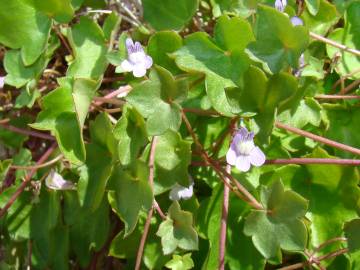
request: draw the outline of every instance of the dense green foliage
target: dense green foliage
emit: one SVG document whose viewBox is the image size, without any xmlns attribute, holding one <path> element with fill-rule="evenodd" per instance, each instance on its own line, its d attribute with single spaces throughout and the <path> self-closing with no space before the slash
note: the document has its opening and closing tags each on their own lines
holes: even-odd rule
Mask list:
<svg viewBox="0 0 360 270">
<path fill-rule="evenodd" d="M 275 269 L 298 263 L 298 269 L 360 270 L 360 189 L 359 185 L 360 123 L 359 95 L 360 65 L 360 2 L 356 0 L 310 0 L 300 1 L 238 0 L 0 0 L 0 269 L 106 269 L 209 269 L 252 270 Z M 255 133 L 237 144 L 235 139 L 241 126 Z M 260 155 L 248 171 L 241 158 L 252 158 L 254 149 Z M 233 167 L 227 166 L 229 145 L 237 151 Z M 268 161 L 261 161 L 262 151 Z M 319 136 L 306 135 L 303 130 Z M 332 140 L 324 143 L 322 137 Z"/>
</svg>

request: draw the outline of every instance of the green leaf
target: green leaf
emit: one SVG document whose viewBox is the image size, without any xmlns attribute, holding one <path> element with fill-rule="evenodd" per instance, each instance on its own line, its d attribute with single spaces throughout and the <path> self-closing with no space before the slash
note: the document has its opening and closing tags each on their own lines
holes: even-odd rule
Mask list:
<svg viewBox="0 0 360 270">
<path fill-rule="evenodd" d="M 32 107 L 37 99 L 41 96 L 41 92 L 40 94 L 39 90 L 35 89 L 34 91 L 30 90 L 30 94 L 28 91 L 22 91 L 20 95 L 16 98 L 15 105 L 14 107 L 17 108 L 24 108 L 22 107 L 32 108 Z"/>
<path fill-rule="evenodd" d="M 87 78 L 97 80 L 102 76 L 108 64 L 106 58 L 107 49 L 105 37 L 103 32 L 99 25 L 89 18 L 85 17 L 81 17 L 80 22 L 71 28 L 71 32 L 69 33 L 70 41 L 74 54 L 75 58 L 74 62 L 72 62 L 67 71 L 67 76 L 71 76 L 75 78 Z"/>
<path fill-rule="evenodd" d="M 46 267 L 52 259 L 53 252 L 55 253 L 56 246 L 51 240 L 53 230 L 56 226 L 58 222 L 60 213 L 60 194 L 54 191 L 48 191 L 43 189 L 39 197 L 40 201 L 36 204 L 34 204 L 31 214 L 30 223 L 30 236 L 34 241 L 34 250 L 35 248 L 34 256 L 37 262 L 37 267 L 42 268 Z"/>
<path fill-rule="evenodd" d="M 86 213 L 82 212 L 76 216 L 76 220 L 70 228 L 70 246 L 72 250 L 76 255 L 79 263 L 82 268 L 86 267 L 90 261 L 92 257 L 91 250 L 98 251 L 105 245 L 108 238 L 110 231 L 110 212 L 109 205 L 104 197 L 99 207 L 92 213 Z M 76 207 L 76 204 L 73 204 L 72 207 Z M 71 208 L 70 211 L 75 209 Z"/>
<path fill-rule="evenodd" d="M 138 220 L 139 212 L 142 210 L 148 211 L 152 206 L 153 196 L 151 188 L 148 180 L 149 170 L 148 166 L 144 163 L 140 161 L 137 161 L 132 163 L 129 168 L 124 168 L 119 166 L 115 168 L 110 180 L 113 185 L 112 189 L 114 190 L 108 192 L 108 199 L 113 209 L 125 223 L 125 230 L 124 237 L 128 236 L 134 229 Z"/>
<path fill-rule="evenodd" d="M 285 191 L 281 180 L 274 182 L 269 188 L 263 186 L 261 190 L 261 201 L 265 209 L 264 211 L 254 210 L 250 213 L 246 219 L 244 230 L 245 234 L 252 237 L 252 241 L 261 254 L 268 259 L 273 258 L 280 255 L 280 248 L 289 251 L 300 251 L 305 249 L 307 241 L 307 229 L 302 219 L 305 215 L 308 206 L 308 202 L 298 194 L 290 190 Z"/>
<path fill-rule="evenodd" d="M 165 266 L 170 269 L 175 270 L 185 270 L 192 269 L 194 266 L 193 260 L 191 258 L 191 253 L 189 253 L 182 256 L 178 255 L 173 255 L 173 259 L 168 262 L 167 262 Z"/>
<path fill-rule="evenodd" d="M 249 49 L 256 57 L 265 62 L 273 73 L 277 73 L 282 69 L 287 66 L 287 64 L 294 68 L 298 67 L 298 59 L 307 47 L 309 41 L 309 37 L 306 29 L 302 26 L 293 26 L 286 15 L 270 7 L 262 5 L 258 7 L 255 29 L 256 42 L 250 44 Z"/>
<path fill-rule="evenodd" d="M 6 129 L 4 128 L 0 125 L 0 142 L 5 145 L 5 146 L 14 148 L 18 148 L 22 147 L 22 144 L 28 139 L 28 135 L 22 135 Z M 24 129 L 27 129 L 27 125 L 30 121 L 28 117 L 22 116 L 18 117 L 17 117 L 10 120 L 9 124 L 16 127 Z"/>
<path fill-rule="evenodd" d="M 4 66 L 7 73 L 5 79 L 5 83 L 14 87 L 19 88 L 25 85 L 32 80 L 37 80 L 45 68 L 47 64 L 44 56 L 40 56 L 38 60 L 34 64 L 25 66 L 21 57 L 21 52 L 18 50 L 10 50 L 6 52 L 4 59 Z"/>
<path fill-rule="evenodd" d="M 302 128 L 310 123 L 315 126 L 319 126 L 322 120 L 321 109 L 322 109 L 319 103 L 315 99 L 311 98 L 308 98 L 301 100 L 299 104 L 296 109 L 290 109 L 286 110 L 276 117 L 281 122 L 297 128 Z"/>
<path fill-rule="evenodd" d="M 83 140 L 82 130 L 87 113 L 92 99 L 98 86 L 96 82 L 86 79 L 78 79 L 72 80 L 68 78 L 64 78 L 60 82 L 60 86 L 48 94 L 43 99 L 43 109 L 38 115 L 36 123 L 30 125 L 36 129 L 49 130 L 54 133 L 58 142 L 60 149 L 66 157 L 72 162 L 78 164 L 85 161 L 85 148 Z"/>
<path fill-rule="evenodd" d="M 358 14 L 360 14 L 360 3 L 355 2 L 351 5 L 350 5 L 346 12 L 346 19 L 344 28 L 338 28 L 331 32 L 328 38 L 336 42 L 344 45 L 349 48 L 360 49 L 360 33 L 358 19 Z M 350 73 L 354 73 L 352 76 L 351 77 L 355 79 L 360 79 L 360 74 L 354 72 L 360 69 L 360 59 L 352 54 L 329 45 L 326 45 L 326 49 L 327 53 L 330 58 L 340 57 L 340 58 L 335 67 L 335 69 L 339 75 L 344 76 Z"/>
<path fill-rule="evenodd" d="M 144 18 L 156 30 L 181 30 L 184 26 L 192 17 L 195 13 L 197 9 L 198 5 L 198 0 L 180 0 L 175 2 L 170 0 L 163 0 L 160 5 L 159 2 L 155 0 L 143 0 Z"/>
<path fill-rule="evenodd" d="M 155 156 L 155 174 L 156 180 L 154 183 L 154 189 L 155 195 L 166 191 L 176 183 L 185 186 L 189 186 L 189 181 L 188 166 L 190 165 L 191 157 L 191 143 L 182 139 L 179 133 L 173 131 L 169 130 L 161 136 L 158 136 L 156 147 Z"/>
<path fill-rule="evenodd" d="M 117 31 L 120 25 L 121 21 L 121 17 L 116 14 L 118 13 L 113 12 L 105 19 L 104 23 L 103 28 L 104 37 L 109 41 L 113 38 L 115 38 L 116 31 Z"/>
<path fill-rule="evenodd" d="M 12 164 L 12 160 L 8 159 L 6 160 L 1 160 L 0 163 L 0 182 L 4 181 L 5 178 L 9 169 L 11 164 Z"/>
<path fill-rule="evenodd" d="M 260 1 L 254 0 L 246 0 L 242 1 L 232 0 L 210 0 L 212 7 L 213 16 L 218 17 L 222 14 L 226 14 L 237 15 L 244 18 L 248 17 L 256 12 L 257 4 Z"/>
<path fill-rule="evenodd" d="M 156 64 L 161 66 L 165 68 L 173 73 L 179 73 L 179 69 L 176 66 L 173 59 L 170 58 L 168 54 L 172 53 L 179 49 L 182 45 L 182 39 L 180 35 L 175 32 L 171 31 L 161 31 L 163 32 L 158 32 L 153 35 L 149 40 L 147 48 L 148 53 Z"/>
<path fill-rule="evenodd" d="M 317 34 L 321 35 L 325 35 L 328 31 L 330 27 L 337 23 L 339 19 L 339 14 L 334 5 L 329 2 L 325 0 L 320 0 L 320 5 L 317 13 L 315 16 L 312 14 L 307 10 L 305 10 L 302 16 L 302 20 L 303 19 L 305 24 L 309 29 L 311 31 Z"/>
<path fill-rule="evenodd" d="M 360 250 L 360 219 L 354 219 L 349 222 L 345 223 L 344 227 L 345 235 L 347 239 L 349 251 L 352 253 L 357 251 Z"/>
<path fill-rule="evenodd" d="M 123 229 L 119 234 L 118 233 L 111 243 L 109 251 L 109 255 L 118 258 L 123 259 L 127 259 L 129 267 L 135 266 L 135 261 L 140 241 L 142 236 L 147 215 L 146 213 L 142 212 L 139 216 L 139 220 L 137 225 L 132 233 L 124 239 L 124 233 Z M 150 269 L 161 269 L 170 258 L 170 255 L 164 256 L 162 253 L 160 240 L 155 234 L 160 222 L 158 217 L 153 216 L 151 220 L 149 231 L 144 249 L 143 260 L 144 264 Z"/>
<path fill-rule="evenodd" d="M 90 123 L 90 134 L 92 141 L 93 142 L 99 146 L 100 146 L 105 149 L 114 156 L 116 155 L 116 146 L 117 142 L 112 131 L 113 127 L 109 117 L 106 113 L 101 113 L 99 114 L 98 114 L 95 120 L 91 122 Z"/>
<path fill-rule="evenodd" d="M 83 208 L 92 212 L 96 210 L 100 205 L 103 199 L 105 191 L 106 184 L 111 174 L 112 170 L 112 156 L 106 149 L 95 143 L 91 143 L 86 145 L 86 149 L 87 155 L 85 164 L 80 169 L 80 179 L 78 185 L 78 191 L 81 205 Z"/>
<path fill-rule="evenodd" d="M 35 8 L 35 9 L 44 13 L 48 16 L 58 21 L 58 22 L 65 23 L 69 22 L 72 18 L 74 14 L 74 12 L 73 8 L 71 4 L 71 0 L 49 0 L 45 1 L 39 0 L 23 0 L 23 2 Z"/>
<path fill-rule="evenodd" d="M 284 72 L 274 75 L 268 80 L 263 71 L 256 67 L 251 66 L 245 74 L 243 90 L 238 98 L 238 105 L 243 112 L 253 112 L 257 113 L 254 119 L 258 128 L 259 132 L 256 137 L 263 143 L 267 142 L 272 129 L 275 115 L 276 112 L 289 107 L 292 108 L 290 105 L 296 100 L 298 93 L 297 81 L 295 77 L 289 74 Z"/>
<path fill-rule="evenodd" d="M 215 39 L 217 43 L 214 43 L 207 34 L 199 32 L 187 36 L 184 41 L 184 46 L 173 54 L 177 65 L 186 72 L 200 72 L 206 74 L 205 83 L 206 91 L 213 107 L 221 113 L 227 116 L 231 116 L 239 110 L 233 107 L 229 102 L 226 94 L 225 89 L 237 87 L 240 83 L 242 75 L 249 68 L 249 58 L 244 52 L 244 47 L 254 38 L 250 28 L 249 23 L 244 20 L 237 18 L 228 19 L 227 17 L 223 17 L 219 21 L 215 28 Z"/>
<path fill-rule="evenodd" d="M 196 232 L 192 226 L 193 222 L 193 218 L 191 213 L 186 211 L 182 211 L 178 202 L 174 201 L 170 207 L 168 211 L 168 218 L 160 224 L 159 228 L 156 234 L 161 238 L 163 253 L 166 255 L 171 253 L 178 247 L 185 250 L 198 250 L 198 237 Z"/>
<path fill-rule="evenodd" d="M 305 0 L 306 6 L 310 14 L 314 16 L 318 13 L 320 5 L 320 0 Z"/>
<path fill-rule="evenodd" d="M 231 269 L 258 270 L 263 269 L 265 262 L 261 255 L 256 249 L 250 239 L 244 235 L 240 228 L 242 228 L 244 223 L 243 216 L 248 210 L 245 204 L 237 197 L 231 194 L 229 200 L 229 206 L 227 222 L 226 253 L 225 261 Z M 202 266 L 202 269 L 217 269 L 219 265 L 219 238 L 222 212 L 223 194 L 223 185 L 219 184 L 213 189 L 211 197 L 202 201 L 196 216 L 197 226 L 200 236 L 204 237 L 209 240 L 210 244 L 206 260 Z M 242 247 L 242 253 L 238 252 L 240 247 Z"/>
<path fill-rule="evenodd" d="M 360 147 L 360 137 L 358 133 L 354 132 L 359 127 L 360 123 L 360 109 L 353 107 L 354 108 L 336 107 L 333 108 L 329 107 L 326 111 L 327 116 L 329 120 L 329 128 L 325 134 L 326 137 L 333 140 L 338 141 L 351 146 L 356 147 Z M 354 157 L 354 154 L 340 150 L 334 149 L 335 154 L 340 157 L 346 158 L 350 158 Z"/>
<path fill-rule="evenodd" d="M 31 211 L 33 206 L 31 202 L 31 193 L 26 191 L 21 193 L 8 210 L 5 219 L 4 224 L 6 224 L 7 230 L 11 239 L 15 241 L 22 241 L 29 238 L 30 234 L 30 219 Z M 17 189 L 14 185 L 4 190 L 1 195 L 0 206 L 2 209 L 10 199 L 13 194 Z"/>
<path fill-rule="evenodd" d="M 136 109 L 129 106 L 125 106 L 121 117 L 114 127 L 114 135 L 118 141 L 118 153 L 120 162 L 124 165 L 127 165 L 135 161 L 139 155 L 140 151 L 145 145 L 148 141 L 144 118 L 136 111 Z"/>
<path fill-rule="evenodd" d="M 21 49 L 21 57 L 25 66 L 32 65 L 44 51 L 48 40 L 51 27 L 51 20 L 45 15 L 37 11 L 32 7 L 24 3 L 23 0 L 15 0 L 11 1 L 5 0 L 0 0 L 0 43 L 13 49 Z M 11 31 L 9 31 L 9 27 L 11 27 Z"/>
<path fill-rule="evenodd" d="M 22 148 L 17 154 L 13 156 L 13 164 L 19 166 L 28 166 L 33 164 L 31 164 L 32 156 L 31 151 L 25 148 Z M 15 177 L 16 175 L 16 180 L 20 180 L 23 178 L 24 178 L 28 171 L 24 170 L 16 170 Z"/>
<path fill-rule="evenodd" d="M 171 129 L 176 131 L 179 129 L 181 122 L 181 112 L 180 114 L 181 107 L 177 104 L 186 98 L 188 88 L 188 84 L 186 78 L 175 79 L 170 72 L 163 68 L 158 66 L 155 70 L 150 73 L 150 79 L 134 87 L 134 89 L 127 95 L 126 100 L 137 109 L 144 118 L 148 118 L 146 124 L 149 135 L 158 135 L 163 134 L 166 130 Z"/>
</svg>

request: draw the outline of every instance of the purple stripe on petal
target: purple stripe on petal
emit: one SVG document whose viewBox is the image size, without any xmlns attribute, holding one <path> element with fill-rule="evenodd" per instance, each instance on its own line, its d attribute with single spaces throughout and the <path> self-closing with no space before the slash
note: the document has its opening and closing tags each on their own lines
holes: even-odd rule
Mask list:
<svg viewBox="0 0 360 270">
<path fill-rule="evenodd" d="M 135 42 L 134 49 L 135 47 L 135 52 L 142 52 L 143 50 L 143 49 L 140 43 L 139 42 Z"/>
<path fill-rule="evenodd" d="M 126 41 L 126 47 L 129 55 L 130 54 L 134 52 L 134 44 L 132 39 L 131 38 L 127 38 Z"/>
<path fill-rule="evenodd" d="M 251 152 L 249 156 L 250 163 L 255 166 L 260 166 L 264 164 L 266 158 L 264 154 L 259 147 L 255 147 Z"/>
</svg>

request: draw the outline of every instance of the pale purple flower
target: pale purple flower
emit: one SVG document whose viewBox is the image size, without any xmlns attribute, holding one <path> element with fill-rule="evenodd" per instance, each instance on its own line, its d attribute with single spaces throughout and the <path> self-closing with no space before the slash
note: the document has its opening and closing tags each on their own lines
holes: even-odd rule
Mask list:
<svg viewBox="0 0 360 270">
<path fill-rule="evenodd" d="M 281 12 L 284 12 L 285 8 L 287 4 L 287 0 L 276 0 L 274 5 L 277 10 Z"/>
<path fill-rule="evenodd" d="M 126 40 L 126 46 L 128 55 L 128 59 L 125 60 L 121 63 L 121 67 L 124 71 L 129 72 L 133 72 L 134 77 L 142 77 L 146 74 L 146 70 L 150 68 L 152 66 L 153 62 L 152 58 L 150 56 L 146 55 L 140 43 L 138 42 L 133 43 L 133 39 L 129 38 L 127 39 Z"/>
<path fill-rule="evenodd" d="M 76 189 L 76 188 L 73 182 L 64 180 L 64 178 L 59 174 L 53 170 L 52 170 L 48 176 L 45 180 L 45 183 L 48 188 L 56 190 L 72 190 Z"/>
<path fill-rule="evenodd" d="M 0 88 L 1 90 L 4 86 L 5 80 L 5 76 L 0 76 Z"/>
<path fill-rule="evenodd" d="M 304 24 L 301 18 L 297 17 L 298 16 L 294 16 L 290 18 L 290 20 L 293 26 L 303 26 Z"/>
<path fill-rule="evenodd" d="M 187 187 L 182 186 L 176 183 L 172 188 L 169 195 L 170 200 L 177 201 L 181 199 L 182 199 L 186 200 L 191 198 L 193 195 L 193 187 L 194 183 L 192 179 L 191 182 L 191 184 Z"/>
<path fill-rule="evenodd" d="M 241 171 L 245 172 L 249 170 L 251 165 L 260 166 L 264 164 L 266 158 L 264 154 L 259 147 L 255 146 L 254 141 L 253 143 L 254 134 L 253 132 L 249 132 L 245 127 L 241 127 L 236 133 L 232 141 L 229 149 L 226 156 L 227 163 L 234 166 Z"/>
</svg>

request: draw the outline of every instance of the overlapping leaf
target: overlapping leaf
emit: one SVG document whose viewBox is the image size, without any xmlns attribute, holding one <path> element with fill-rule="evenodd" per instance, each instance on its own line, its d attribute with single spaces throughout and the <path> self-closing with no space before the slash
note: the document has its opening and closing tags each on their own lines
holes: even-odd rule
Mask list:
<svg viewBox="0 0 360 270">
<path fill-rule="evenodd" d="M 266 258 L 274 258 L 281 255 L 279 248 L 290 251 L 301 251 L 305 249 L 307 241 L 307 228 L 302 220 L 307 210 L 308 204 L 306 200 L 298 194 L 290 190 L 285 191 L 281 180 L 273 182 L 270 188 L 262 187 L 261 194 L 261 202 L 265 208 L 263 211 L 259 210 L 254 210 L 247 216 L 244 229 L 245 234 L 252 237 L 252 241 L 261 254 Z"/>
</svg>

